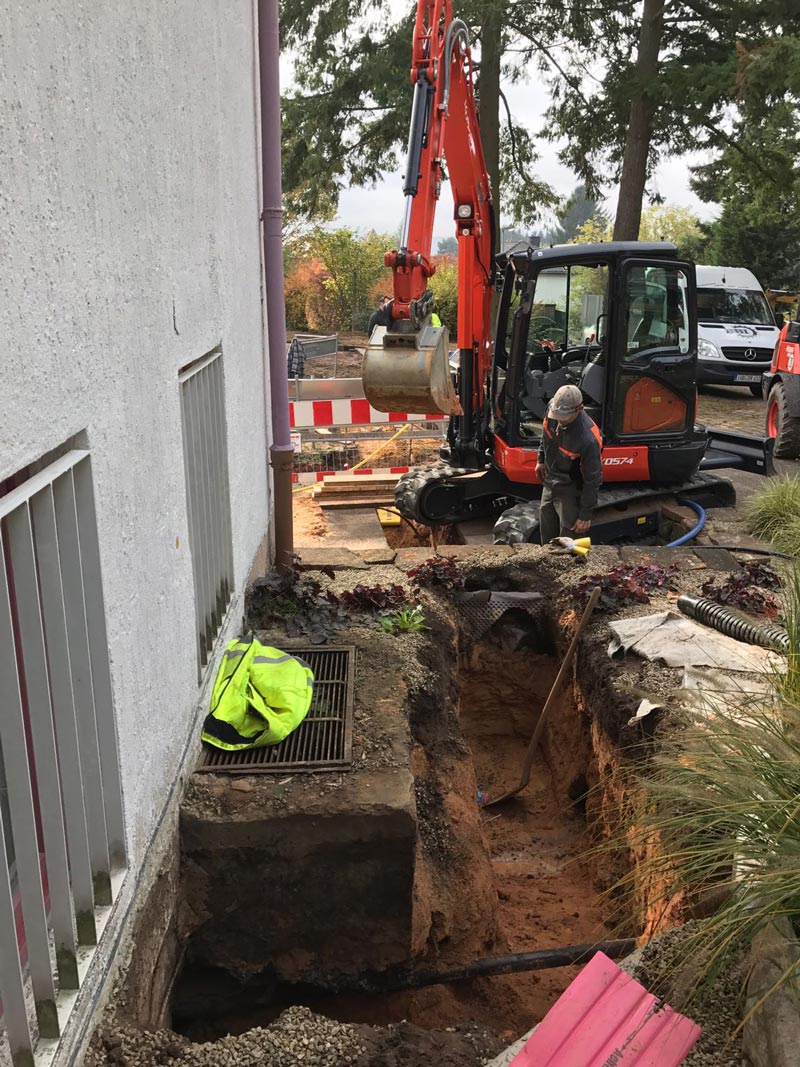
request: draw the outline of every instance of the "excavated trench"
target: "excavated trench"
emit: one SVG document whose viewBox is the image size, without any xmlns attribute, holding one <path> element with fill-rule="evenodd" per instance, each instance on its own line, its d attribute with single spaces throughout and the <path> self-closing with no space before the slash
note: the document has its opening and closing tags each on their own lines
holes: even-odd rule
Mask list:
<svg viewBox="0 0 800 1067">
<path fill-rule="evenodd" d="M 158 952 L 174 964 L 161 1009 L 143 1008 L 140 986 L 152 979 L 148 967 L 128 978 L 120 1013 L 148 1027 L 165 1024 L 194 1041 L 209 1041 L 267 1025 L 289 1006 L 302 1005 L 338 1021 L 384 1026 L 406 1020 L 433 1031 L 477 1024 L 511 1041 L 542 1017 L 579 970 L 578 966 L 483 978 L 396 991 L 412 970 L 448 970 L 484 957 L 634 936 L 645 927 L 646 902 L 616 904 L 601 896 L 628 868 L 628 853 L 595 853 L 626 788 L 618 735 L 631 710 L 598 667 L 604 643 L 585 638 L 576 661 L 575 680 L 564 686 L 548 722 L 529 786 L 515 799 L 497 807 L 480 807 L 480 798 L 497 796 L 517 783 L 528 742 L 555 676 L 575 618 L 557 618 L 554 591 L 546 580 L 505 580 L 473 573 L 467 589 L 542 590 L 538 601 L 510 609 L 480 632 L 451 596 L 434 598 L 430 633 L 401 640 L 353 630 L 339 641 L 357 646 L 356 769 L 349 775 L 248 779 L 195 775 L 182 809 L 179 885 L 169 952 Z"/>
<path fill-rule="evenodd" d="M 517 783 L 527 744 L 558 668 L 559 637 L 546 600 L 540 600 L 535 611 L 509 610 L 476 641 L 453 614 L 450 627 L 434 632 L 419 654 L 438 684 L 432 689 L 410 690 L 411 752 L 417 835 L 410 921 L 413 953 L 424 967 L 445 969 L 484 956 L 601 941 L 610 937 L 609 907 L 600 901 L 599 862 L 586 856 L 593 843 L 587 828 L 587 803 L 601 772 L 593 745 L 591 717 L 569 684 L 558 698 L 529 787 L 517 799 L 496 808 L 479 808 L 479 796 L 497 796 Z M 579 970 L 575 967 L 485 978 L 405 992 L 329 991 L 330 964 L 264 970 L 250 974 L 244 983 L 229 970 L 230 953 L 222 968 L 210 962 L 208 946 L 194 959 L 190 941 L 186 964 L 173 989 L 172 1027 L 195 1040 L 208 1040 L 268 1023 L 293 1003 L 339 1020 L 380 1025 L 407 1019 L 432 1030 L 477 1022 L 499 1033 L 518 1034 L 542 1016 Z M 359 985 L 358 974 L 368 975 L 364 985 L 382 985 L 381 974 L 398 977 L 403 961 L 389 962 L 386 953 L 342 946 L 341 972 L 349 972 L 344 985 Z M 375 905 L 356 896 L 349 903 L 354 915 Z M 395 907 L 387 885 L 387 913 Z"/>
</svg>

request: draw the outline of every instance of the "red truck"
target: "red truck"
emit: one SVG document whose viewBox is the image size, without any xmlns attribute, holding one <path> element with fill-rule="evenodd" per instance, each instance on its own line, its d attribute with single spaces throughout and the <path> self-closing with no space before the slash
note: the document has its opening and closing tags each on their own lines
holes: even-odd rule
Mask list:
<svg viewBox="0 0 800 1067">
<path fill-rule="evenodd" d="M 763 375 L 762 383 L 763 393 L 766 403 L 766 435 L 775 439 L 773 455 L 777 458 L 790 459 L 800 458 L 800 321 L 793 319 L 782 327 L 774 351 L 770 370 Z M 800 318 L 800 308 L 797 313 Z"/>
</svg>

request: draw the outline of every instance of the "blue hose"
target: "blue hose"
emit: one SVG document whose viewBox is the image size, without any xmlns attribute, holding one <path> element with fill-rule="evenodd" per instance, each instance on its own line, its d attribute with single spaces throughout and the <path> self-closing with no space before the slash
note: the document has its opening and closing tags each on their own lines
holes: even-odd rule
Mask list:
<svg viewBox="0 0 800 1067">
<path fill-rule="evenodd" d="M 706 512 L 704 508 L 691 500 L 679 499 L 679 503 L 684 504 L 692 508 L 696 513 L 698 517 L 698 522 L 692 529 L 666 546 L 667 547 L 678 547 L 687 543 L 696 537 L 701 532 L 705 525 L 706 521 Z"/>
</svg>

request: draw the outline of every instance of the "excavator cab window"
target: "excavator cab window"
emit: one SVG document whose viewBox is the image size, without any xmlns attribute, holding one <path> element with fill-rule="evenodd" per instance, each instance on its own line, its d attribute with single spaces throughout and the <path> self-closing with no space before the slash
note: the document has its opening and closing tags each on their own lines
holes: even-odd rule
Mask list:
<svg viewBox="0 0 800 1067">
<path fill-rule="evenodd" d="M 519 384 L 518 431 L 523 439 L 537 439 L 541 432 L 541 423 L 549 400 L 561 384 L 576 384 L 581 388 L 587 409 L 597 422 L 601 420 L 605 401 L 606 379 L 604 366 L 607 354 L 607 309 L 610 269 L 606 262 L 563 265 L 542 269 L 534 278 L 530 315 Z"/>
<path fill-rule="evenodd" d="M 635 266 L 629 271 L 626 289 L 626 359 L 635 357 L 645 350 L 664 347 L 677 348 L 683 355 L 689 350 L 689 319 L 687 301 L 688 280 L 682 271 L 658 266 Z"/>
<path fill-rule="evenodd" d="M 624 270 L 620 306 L 618 310 L 619 334 L 616 380 L 613 384 L 614 432 L 622 438 L 628 435 L 679 435 L 691 427 L 694 414 L 696 337 L 690 313 L 690 268 L 684 265 L 666 262 L 661 264 L 629 261 Z"/>
</svg>

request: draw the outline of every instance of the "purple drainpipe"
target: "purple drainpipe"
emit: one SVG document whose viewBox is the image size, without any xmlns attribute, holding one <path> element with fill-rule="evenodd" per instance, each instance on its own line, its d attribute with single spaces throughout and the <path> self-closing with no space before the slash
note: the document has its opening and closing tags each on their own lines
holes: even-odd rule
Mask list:
<svg viewBox="0 0 800 1067">
<path fill-rule="evenodd" d="M 272 425 L 272 440 L 269 449 L 273 478 L 275 527 L 275 564 L 280 569 L 291 567 L 293 556 L 292 488 L 293 449 L 290 434 L 282 243 L 281 136 L 279 64 L 279 17 L 278 0 L 258 0 L 258 41 L 260 90 L 263 208 L 263 249 L 268 330 L 266 369 L 269 375 Z"/>
</svg>

